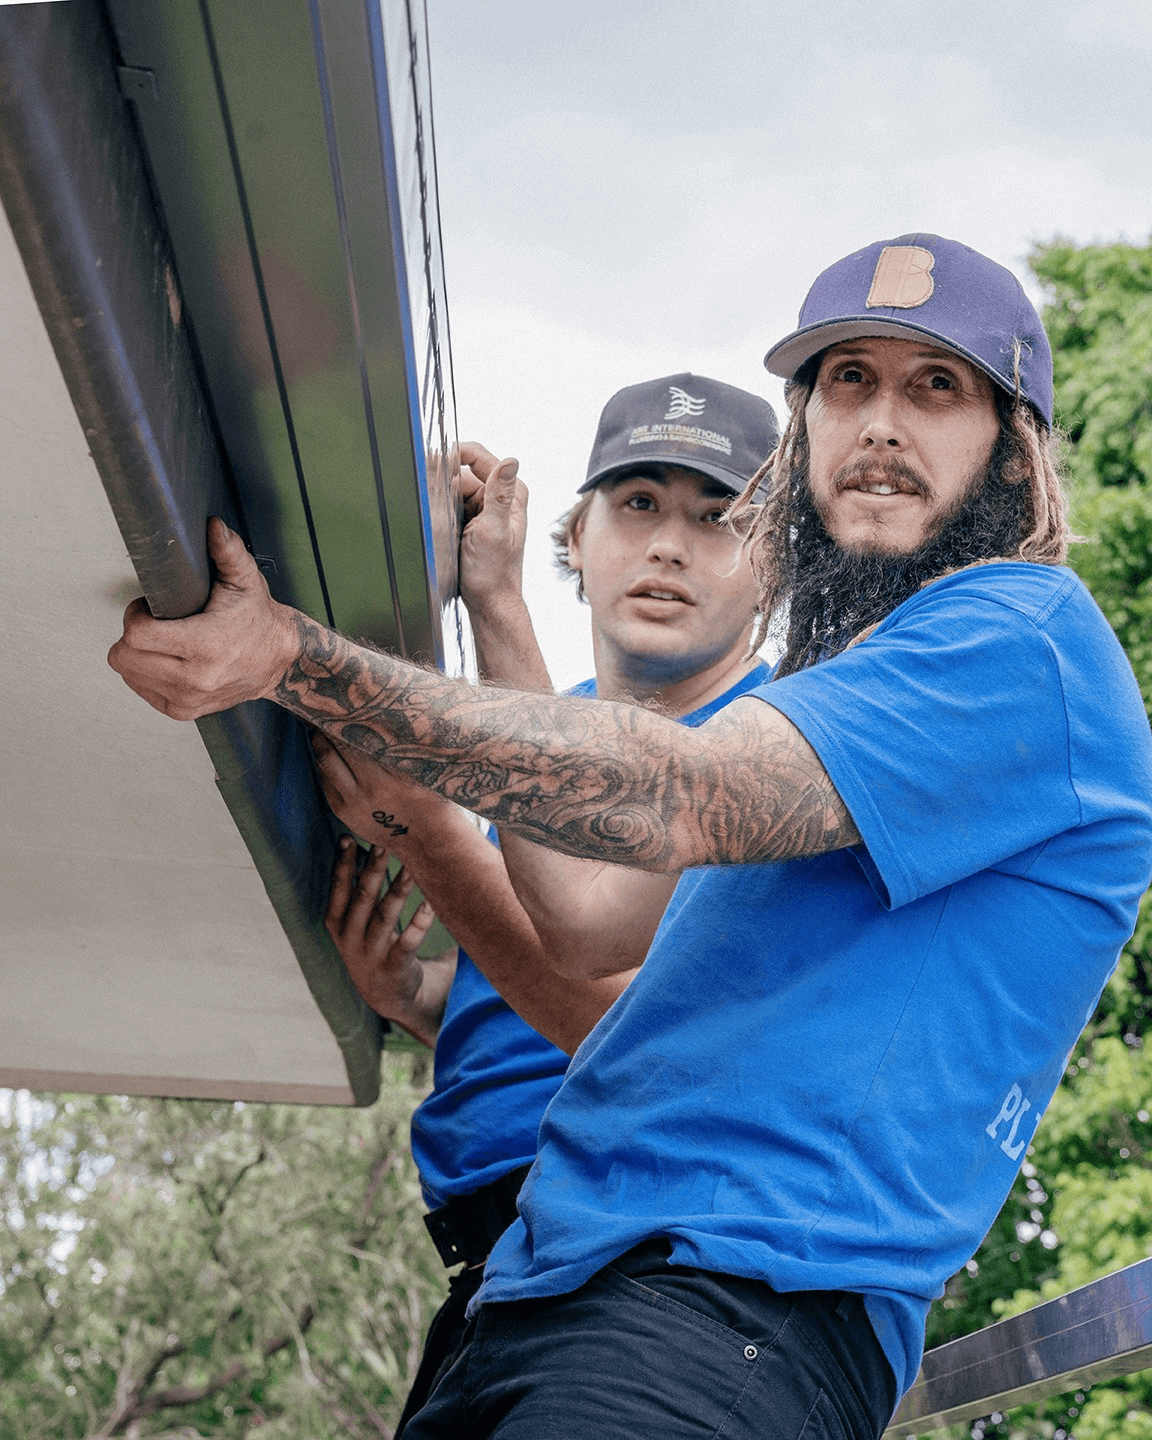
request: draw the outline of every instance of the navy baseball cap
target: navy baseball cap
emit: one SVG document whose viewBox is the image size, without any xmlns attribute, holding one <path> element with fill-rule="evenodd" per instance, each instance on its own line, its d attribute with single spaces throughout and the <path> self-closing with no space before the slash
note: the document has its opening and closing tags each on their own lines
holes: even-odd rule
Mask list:
<svg viewBox="0 0 1152 1440">
<path fill-rule="evenodd" d="M 618 391 L 603 408 L 588 464 L 587 477 L 577 493 L 583 493 L 616 474 L 645 465 L 671 465 L 702 473 L 738 495 L 777 445 L 778 429 L 774 411 L 766 400 L 733 386 L 686 372 L 630 386 Z"/>
<path fill-rule="evenodd" d="M 1009 394 L 1026 398 L 1050 428 L 1053 414 L 1053 377 L 1050 345 L 1039 316 L 1012 272 L 961 243 L 930 234 L 911 234 L 870 245 L 833 264 L 816 278 L 801 309 L 796 330 L 768 350 L 764 363 L 770 372 L 790 380 L 806 360 L 833 344 L 865 336 L 928 340 L 972 363 Z"/>
</svg>

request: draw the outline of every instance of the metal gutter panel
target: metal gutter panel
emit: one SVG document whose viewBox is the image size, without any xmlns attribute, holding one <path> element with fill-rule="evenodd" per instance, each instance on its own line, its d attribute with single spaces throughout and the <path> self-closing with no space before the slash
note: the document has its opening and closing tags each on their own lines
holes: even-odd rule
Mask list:
<svg viewBox="0 0 1152 1440">
<path fill-rule="evenodd" d="M 208 592 L 203 523 L 211 510 L 236 518 L 209 410 L 202 399 L 196 354 L 189 340 L 186 311 L 116 73 L 104 19 L 94 0 L 71 0 L 68 5 L 0 9 L 0 191 L 59 364 L 134 566 L 155 614 L 176 616 L 197 610 Z M 344 1053 L 351 1089 L 358 1103 L 370 1103 L 378 1091 L 381 1024 L 355 992 L 334 947 L 319 923 L 333 851 L 332 836 L 316 788 L 302 731 L 284 712 L 264 703 L 200 722 L 201 733 L 214 758 L 220 787 L 252 851 L 274 907 Z"/>
</svg>

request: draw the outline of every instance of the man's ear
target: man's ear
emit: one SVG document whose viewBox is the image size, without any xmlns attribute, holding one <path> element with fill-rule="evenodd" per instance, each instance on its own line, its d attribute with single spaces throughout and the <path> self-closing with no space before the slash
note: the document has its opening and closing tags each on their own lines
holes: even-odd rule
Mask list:
<svg viewBox="0 0 1152 1440">
<path fill-rule="evenodd" d="M 577 504 L 564 520 L 565 532 L 563 540 L 563 568 L 576 576 L 577 596 L 581 601 L 585 600 L 582 569 L 582 535 L 584 524 L 590 509 L 594 493 L 582 496 Z"/>
<path fill-rule="evenodd" d="M 581 514 L 572 524 L 567 545 L 567 565 L 570 571 L 576 574 L 576 590 L 578 601 L 586 603 L 584 588 L 580 542 L 580 538 L 584 523 L 585 515 Z"/>
<path fill-rule="evenodd" d="M 581 514 L 573 521 L 568 538 L 566 549 L 566 556 L 568 568 L 575 572 L 582 574 L 581 539 L 585 519 L 585 515 Z"/>
</svg>

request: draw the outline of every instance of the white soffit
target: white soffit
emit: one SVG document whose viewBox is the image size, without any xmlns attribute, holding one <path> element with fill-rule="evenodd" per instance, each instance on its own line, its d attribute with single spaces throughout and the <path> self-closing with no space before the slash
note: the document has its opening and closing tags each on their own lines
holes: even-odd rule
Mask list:
<svg viewBox="0 0 1152 1440">
<path fill-rule="evenodd" d="M 352 1100 L 339 1047 L 314 1003 L 238 832 L 215 788 L 211 764 L 194 726 L 169 721 L 140 701 L 105 664 L 106 650 L 119 634 L 122 609 L 139 590 L 5 219 L 0 211 L 0 855 L 0 1086 L 344 1104 Z"/>
</svg>

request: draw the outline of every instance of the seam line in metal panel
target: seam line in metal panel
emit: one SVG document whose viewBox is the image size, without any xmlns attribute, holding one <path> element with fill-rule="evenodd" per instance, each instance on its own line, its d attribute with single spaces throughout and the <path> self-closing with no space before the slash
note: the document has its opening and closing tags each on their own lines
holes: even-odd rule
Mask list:
<svg viewBox="0 0 1152 1440">
<path fill-rule="evenodd" d="M 419 194 L 424 279 L 428 302 L 429 318 L 429 345 L 432 381 L 435 387 L 443 454 L 446 460 L 449 453 L 444 432 L 444 393 L 439 338 L 439 318 L 436 287 L 433 280 L 431 260 L 432 238 L 428 222 L 428 186 L 429 176 L 424 137 L 424 118 L 421 107 L 421 90 L 418 73 L 419 39 L 413 16 L 411 0 L 405 0 L 408 37 L 408 59 L 407 72 L 415 119 L 415 133 L 420 185 Z M 433 550 L 431 567 L 435 575 L 439 560 Z M 424 4 L 425 40 L 427 45 L 427 10 Z M 437 228 L 437 241 L 442 240 Z"/>
<path fill-rule="evenodd" d="M 198 0 L 215 87 L 223 124 L 263 321 L 272 359 L 275 381 L 284 419 L 303 510 L 324 605 L 327 624 L 335 629 L 335 623 L 294 425 L 257 246 L 254 225 L 248 201 L 217 48 L 208 8 L 208 0 Z"/>
<path fill-rule="evenodd" d="M 438 424 L 441 454 L 447 466 L 450 453 L 446 428 L 447 409 L 441 343 L 441 323 L 446 354 L 450 357 L 446 291 L 443 269 L 443 251 L 432 108 L 433 104 L 429 52 L 427 5 L 421 0 L 424 48 L 424 74 L 427 84 L 427 125 L 422 110 L 419 42 L 421 33 L 414 18 L 412 0 L 405 0 L 409 40 L 408 77 L 416 121 L 416 139 L 420 176 L 420 211 L 423 240 L 424 273 L 429 309 L 429 364 L 436 395 L 435 413 Z M 460 597 L 454 598 L 458 657 L 462 674 L 466 669 Z M 444 298 L 443 318 L 438 303 L 438 292 L 433 273 L 433 238 L 439 263 L 438 269 Z M 434 238 L 429 223 L 429 183 L 436 227 Z M 436 572 L 438 558 L 433 550 L 432 569 Z M 451 411 L 455 415 L 454 379 Z M 449 357 L 448 368 L 450 381 L 452 377 Z M 429 376 L 425 377 L 425 398 Z"/>
<path fill-rule="evenodd" d="M 407 658 L 408 654 L 384 484 L 355 276 L 340 158 L 336 138 L 331 89 L 326 50 L 317 0 L 308 0 L 327 147 L 348 289 L 349 301 L 374 482 L 376 491 L 389 586 L 401 655 Z"/>
<path fill-rule="evenodd" d="M 447 291 L 435 140 L 434 99 L 431 65 L 431 51 L 427 5 L 426 0 L 422 5 L 423 19 L 424 62 L 427 84 L 428 130 L 428 156 L 423 158 L 426 175 L 431 180 L 433 207 L 436 225 L 435 241 L 440 263 L 439 270 L 440 292 L 443 298 L 443 315 L 432 312 L 439 341 L 439 323 L 443 325 L 443 351 L 437 346 L 435 359 L 440 371 L 439 382 L 441 403 L 438 418 L 441 451 L 446 465 L 451 452 L 447 427 L 448 399 L 451 403 L 452 446 L 457 443 L 454 373 L 451 361 L 450 319 Z M 458 593 L 453 599 L 458 660 L 461 675 L 467 670 L 462 614 L 462 602 Z M 410 0 L 405 0 L 410 34 L 416 36 Z M 434 304 L 436 293 L 429 270 L 427 277 L 430 301 Z M 423 220 L 427 237 L 427 195 L 422 195 Z M 416 93 L 415 54 L 413 50 L 413 88 Z M 446 364 L 441 361 L 441 354 L 447 357 Z M 418 92 L 415 98 L 419 107 Z"/>
<path fill-rule="evenodd" d="M 431 69 L 431 52 L 426 2 L 423 6 L 424 23 L 423 27 L 425 63 L 428 79 L 428 146 L 430 153 L 430 164 L 424 167 L 432 180 L 437 246 L 441 261 L 440 281 L 444 304 L 444 314 L 441 318 L 444 330 L 445 352 L 451 356 L 450 327 L 450 318 L 447 300 L 447 280 L 443 264 L 443 240 L 440 203 L 438 188 L 438 167 L 436 161 L 434 107 L 434 98 Z M 450 363 L 447 368 L 453 415 L 455 410 L 454 372 Z M 410 0 L 406 0 L 409 16 L 410 30 L 412 25 Z M 443 366 L 441 372 L 441 388 L 444 389 Z M 447 447 L 447 436 L 443 441 Z"/>
<path fill-rule="evenodd" d="M 377 121 L 389 209 L 397 223 L 391 227 L 390 237 L 400 306 L 401 331 L 404 339 L 404 363 L 408 384 L 409 423 L 419 481 L 419 499 L 423 525 L 423 557 L 432 594 L 438 593 L 437 560 L 431 539 L 432 525 L 428 494 L 427 462 L 423 447 L 423 418 L 419 410 L 419 383 L 411 308 L 409 277 L 401 227 L 403 215 L 395 157 L 385 140 L 391 129 L 391 90 L 380 6 L 369 1 L 365 7 L 368 30 L 370 59 L 376 81 Z M 409 12 L 405 6 L 406 26 L 410 47 L 412 34 Z"/>
</svg>

